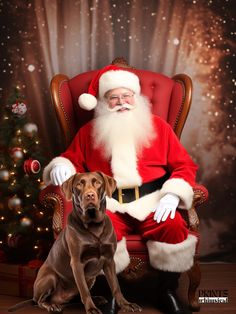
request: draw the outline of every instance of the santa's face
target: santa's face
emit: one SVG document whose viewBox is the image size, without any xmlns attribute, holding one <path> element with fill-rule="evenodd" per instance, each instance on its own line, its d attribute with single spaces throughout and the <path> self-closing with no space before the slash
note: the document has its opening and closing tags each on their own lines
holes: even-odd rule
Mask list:
<svg viewBox="0 0 236 314">
<path fill-rule="evenodd" d="M 99 100 L 97 107 L 95 109 L 95 116 L 93 134 L 95 147 L 101 146 L 107 158 L 108 157 L 115 153 L 115 150 L 126 152 L 132 147 L 136 152 L 141 151 L 142 148 L 148 146 L 155 133 L 153 128 L 151 111 L 149 101 L 144 96 L 135 94 L 129 89 L 121 88 L 110 90 L 103 99 Z M 114 96 L 116 100 L 112 100 Z"/>
<path fill-rule="evenodd" d="M 117 88 L 111 90 L 106 93 L 105 98 L 107 101 L 108 110 L 112 112 L 116 111 L 117 112 L 121 112 L 128 111 L 134 108 L 134 93 L 130 89 L 124 88 Z"/>
</svg>

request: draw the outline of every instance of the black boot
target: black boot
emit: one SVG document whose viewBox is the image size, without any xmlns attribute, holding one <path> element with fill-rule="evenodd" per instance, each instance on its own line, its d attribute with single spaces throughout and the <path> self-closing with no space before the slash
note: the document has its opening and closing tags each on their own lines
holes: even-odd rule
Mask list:
<svg viewBox="0 0 236 314">
<path fill-rule="evenodd" d="M 178 280 L 180 276 L 180 273 L 164 271 L 159 271 L 158 284 L 159 282 L 159 295 L 158 300 L 159 298 L 160 304 L 163 309 L 164 313 L 169 314 L 183 314 L 185 313 L 176 295 L 176 291 L 178 287 Z"/>
</svg>

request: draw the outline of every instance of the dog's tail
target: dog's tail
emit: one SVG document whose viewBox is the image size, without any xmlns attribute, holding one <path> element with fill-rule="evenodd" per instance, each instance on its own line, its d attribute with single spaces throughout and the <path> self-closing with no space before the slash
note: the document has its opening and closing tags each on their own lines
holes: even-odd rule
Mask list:
<svg viewBox="0 0 236 314">
<path fill-rule="evenodd" d="M 8 312 L 13 312 L 24 307 L 32 305 L 34 305 L 37 303 L 32 299 L 28 299 L 30 300 L 23 301 L 19 303 L 16 304 L 8 309 Z"/>
</svg>

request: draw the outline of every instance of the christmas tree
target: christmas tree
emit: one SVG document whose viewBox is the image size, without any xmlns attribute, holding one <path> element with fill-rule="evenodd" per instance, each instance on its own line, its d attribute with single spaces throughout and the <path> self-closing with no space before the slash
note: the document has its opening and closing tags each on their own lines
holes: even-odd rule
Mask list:
<svg viewBox="0 0 236 314">
<path fill-rule="evenodd" d="M 52 221 L 52 213 L 39 203 L 39 196 L 40 190 L 44 187 L 41 177 L 42 173 L 41 169 L 44 162 L 44 158 L 41 151 L 41 147 L 38 135 L 38 128 L 36 124 L 28 122 L 28 109 L 24 98 L 20 95 L 20 91 L 16 88 L 10 97 L 7 104 L 1 106 L 0 111 L 0 215 L 0 261 L 19 262 L 26 262 L 33 259 L 44 259 L 53 240 L 51 227 Z"/>
</svg>

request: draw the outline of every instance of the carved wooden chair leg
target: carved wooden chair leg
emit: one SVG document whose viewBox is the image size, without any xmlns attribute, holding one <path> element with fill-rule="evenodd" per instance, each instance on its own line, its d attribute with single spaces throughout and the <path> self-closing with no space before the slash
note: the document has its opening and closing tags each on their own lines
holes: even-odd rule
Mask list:
<svg viewBox="0 0 236 314">
<path fill-rule="evenodd" d="M 200 284 L 201 278 L 201 272 L 200 267 L 198 261 L 195 259 L 194 263 L 192 267 L 187 273 L 188 273 L 189 281 L 188 298 L 190 309 L 195 312 L 197 312 L 200 310 L 200 306 L 198 302 L 198 298 L 196 295 L 196 291 Z"/>
</svg>

